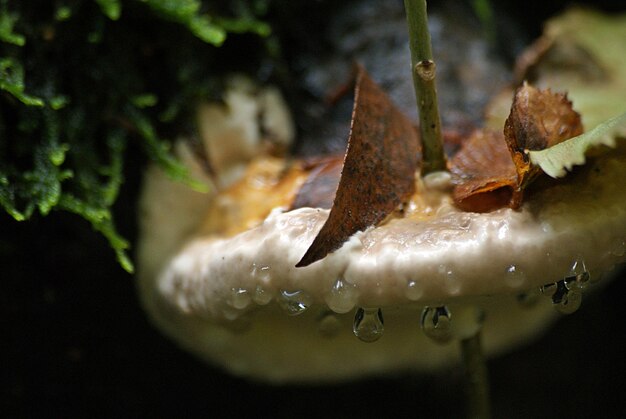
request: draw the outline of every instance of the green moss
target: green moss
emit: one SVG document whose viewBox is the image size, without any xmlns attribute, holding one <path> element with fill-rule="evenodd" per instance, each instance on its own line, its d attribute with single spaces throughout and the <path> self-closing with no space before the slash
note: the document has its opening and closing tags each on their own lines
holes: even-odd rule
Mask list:
<svg viewBox="0 0 626 419">
<path fill-rule="evenodd" d="M 184 166 L 172 156 L 168 139 L 194 127 L 189 118 L 196 103 L 208 97 L 219 97 L 220 89 L 215 75 L 231 69 L 227 44 L 222 47 L 231 33 L 270 34 L 269 26 L 258 19 L 268 10 L 266 1 L 128 0 L 66 0 L 47 5 L 31 0 L 14 1 L 0 0 L 0 206 L 17 221 L 25 221 L 58 210 L 73 213 L 86 220 L 108 240 L 123 268 L 132 273 L 133 265 L 127 254 L 129 242 L 116 231 L 112 210 L 124 181 L 124 163 L 129 141 L 139 144 L 149 158 L 161 165 L 171 177 L 186 183 L 199 191 L 208 187 L 192 179 Z M 248 37 L 253 52 L 246 57 L 252 67 L 259 60 L 265 45 L 260 37 Z"/>
</svg>

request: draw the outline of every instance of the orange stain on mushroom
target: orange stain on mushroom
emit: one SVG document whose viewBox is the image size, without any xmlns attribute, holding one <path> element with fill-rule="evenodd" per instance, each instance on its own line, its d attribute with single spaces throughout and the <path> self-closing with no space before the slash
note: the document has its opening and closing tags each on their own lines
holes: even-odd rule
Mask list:
<svg viewBox="0 0 626 419">
<path fill-rule="evenodd" d="M 281 207 L 289 208 L 307 176 L 307 172 L 299 162 L 291 162 L 280 158 L 262 157 L 256 159 L 251 162 L 241 180 L 218 194 L 208 212 L 201 229 L 201 234 L 213 234 L 225 237 L 230 237 L 247 230 L 260 224 L 274 208 Z"/>
</svg>

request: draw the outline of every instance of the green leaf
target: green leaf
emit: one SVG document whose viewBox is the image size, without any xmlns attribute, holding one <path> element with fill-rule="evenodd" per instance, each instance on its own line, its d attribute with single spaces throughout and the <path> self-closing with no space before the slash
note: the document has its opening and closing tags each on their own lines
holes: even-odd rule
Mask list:
<svg viewBox="0 0 626 419">
<path fill-rule="evenodd" d="M 41 107 L 45 105 L 43 99 L 28 95 L 29 94 L 24 93 L 25 86 L 24 81 L 24 73 L 21 64 L 11 58 L 0 58 L 0 89 L 6 91 L 26 105 Z"/>
<path fill-rule="evenodd" d="M 68 144 L 59 144 L 50 150 L 49 154 L 49 158 L 52 163 L 56 166 L 62 165 L 65 160 L 66 154 L 70 147 Z"/>
<path fill-rule="evenodd" d="M 8 43 L 19 46 L 23 46 L 25 44 L 26 40 L 23 35 L 14 33 L 13 30 L 14 25 L 18 18 L 17 14 L 10 13 L 6 10 L 6 6 L 4 2 L 0 8 L 0 41 Z"/>
<path fill-rule="evenodd" d="M 162 167 L 168 176 L 174 180 L 182 182 L 193 189 L 200 192 L 207 192 L 210 188 L 204 183 L 192 178 L 187 167 L 172 155 L 169 143 L 158 138 L 155 130 L 149 119 L 142 114 L 136 109 L 128 107 L 126 113 L 143 139 L 148 155 L 158 164 Z"/>
<path fill-rule="evenodd" d="M 570 139 L 546 149 L 539 151 L 530 151 L 529 155 L 532 163 L 539 166 L 545 173 L 554 178 L 563 177 L 576 165 L 581 165 L 585 163 L 585 156 L 588 150 L 593 146 L 604 145 L 611 147 L 615 147 L 615 140 L 617 136 L 626 136 L 626 113 L 608 120 L 589 131 L 579 136 Z"/>
<path fill-rule="evenodd" d="M 221 18 L 216 21 L 225 31 L 233 33 L 254 33 L 265 38 L 271 34 L 271 28 L 267 23 L 252 19 L 233 19 Z"/>
<path fill-rule="evenodd" d="M 144 2 L 151 8 L 162 15 L 178 21 L 188 21 L 198 13 L 201 6 L 201 2 L 197 0 L 141 0 Z"/>
<path fill-rule="evenodd" d="M 148 93 L 141 94 L 130 98 L 131 103 L 135 106 L 139 108 L 144 108 L 151 107 L 155 106 L 158 102 L 158 97 L 154 94 Z"/>
<path fill-rule="evenodd" d="M 264 22 L 258 21 L 252 16 L 237 16 L 237 18 L 225 18 L 214 16 L 210 16 L 201 12 L 201 2 L 197 0 L 142 0 L 155 12 L 168 19 L 186 26 L 196 37 L 209 44 L 216 46 L 221 46 L 226 39 L 228 32 L 237 33 L 251 32 L 261 36 L 268 36 L 271 31 L 270 26 Z M 262 12 L 264 8 L 262 2 L 258 5 Z"/>
<path fill-rule="evenodd" d="M 102 11 L 109 19 L 114 20 L 118 20 L 121 14 L 121 5 L 119 0 L 96 0 Z"/>
<path fill-rule="evenodd" d="M 210 19 L 206 16 L 195 16 L 186 23 L 188 27 L 194 35 L 205 42 L 218 46 L 222 45 L 226 38 L 226 31 L 222 28 L 212 23 Z"/>
<path fill-rule="evenodd" d="M 69 98 L 65 96 L 61 95 L 60 95 L 53 97 L 48 100 L 48 105 L 54 110 L 58 110 L 64 108 L 69 102 Z"/>
<path fill-rule="evenodd" d="M 15 204 L 15 187 L 10 182 L 7 174 L 0 172 L 0 206 L 2 206 L 8 214 L 12 216 L 17 221 L 23 221 L 29 218 L 35 206 L 31 205 L 27 210 L 20 211 Z"/>
<path fill-rule="evenodd" d="M 67 6 L 61 6 L 56 9 L 55 16 L 55 20 L 59 21 L 60 22 L 65 21 L 71 18 L 73 12 L 71 8 Z"/>
<path fill-rule="evenodd" d="M 59 207 L 64 210 L 77 214 L 89 221 L 94 229 L 101 233 L 108 240 L 116 255 L 118 261 L 124 270 L 130 273 L 134 273 L 134 267 L 126 252 L 130 246 L 129 242 L 119 235 L 112 220 L 112 215 L 109 209 L 95 207 L 90 205 L 86 202 L 70 194 L 63 194 L 59 203 Z"/>
</svg>

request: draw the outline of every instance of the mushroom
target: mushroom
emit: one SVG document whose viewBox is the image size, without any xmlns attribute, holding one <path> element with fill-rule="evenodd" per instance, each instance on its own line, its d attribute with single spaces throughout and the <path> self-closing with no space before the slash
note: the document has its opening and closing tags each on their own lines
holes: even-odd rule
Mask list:
<svg viewBox="0 0 626 419">
<path fill-rule="evenodd" d="M 159 327 L 192 352 L 235 373 L 273 381 L 308 381 L 339 380 L 361 375 L 408 369 L 430 370 L 445 364 L 457 356 L 455 347 L 438 345 L 419 332 L 420 317 L 435 340 L 453 336 L 460 337 L 474 333 L 480 318 L 476 306 L 488 316 L 482 332 L 487 353 L 499 353 L 541 332 L 556 316 L 549 304 L 518 304 L 520 295 L 528 296 L 546 284 L 556 284 L 555 301 L 567 312 L 577 306 L 578 289 L 560 281 L 567 277 L 583 286 L 589 273 L 604 272 L 624 259 L 626 231 L 626 197 L 615 178 L 626 178 L 626 154 L 623 146 L 618 152 L 602 157 L 566 183 L 550 185 L 532 196 L 519 212 L 507 208 L 488 213 L 466 213 L 453 206 L 449 193 L 450 175 L 440 171 L 417 181 L 420 194 L 409 201 L 406 216 L 354 235 L 344 246 L 321 261 L 304 268 L 294 268 L 328 216 L 328 210 L 316 208 L 287 209 L 306 173 L 283 174 L 283 165 L 276 158 L 254 158 L 242 180 L 209 198 L 169 180 L 155 169 L 151 169 L 144 189 L 140 287 L 143 303 Z M 179 143 L 179 152 L 196 177 L 210 181 L 184 143 Z M 286 108 L 278 100 L 268 112 L 286 113 Z M 352 333 L 366 341 L 376 340 L 384 331 L 385 336 L 373 345 L 363 345 Z M 265 206 L 260 203 L 276 189 L 281 192 Z M 249 96 L 246 105 L 256 104 L 259 98 Z M 451 317 L 450 328 L 446 333 L 444 323 Z"/>
<path fill-rule="evenodd" d="M 577 309 L 583 288 L 626 258 L 626 195 L 617 179 L 626 179 L 626 147 L 619 145 L 614 152 L 599 156 L 564 182 L 547 184 L 533 193 L 518 211 L 506 208 L 487 213 L 464 212 L 453 205 L 450 195 L 451 177 L 446 171 L 416 178 L 416 193 L 405 207 L 405 217 L 392 219 L 353 235 L 343 246 L 320 261 L 299 269 L 295 267 L 328 217 L 327 209 L 308 207 L 288 210 L 308 172 L 305 166 L 287 166 L 284 160 L 262 153 L 270 136 L 276 144 L 288 145 L 293 131 L 287 109 L 275 89 L 263 90 L 239 79 L 232 84 L 223 101 L 228 105 L 207 104 L 202 113 L 203 140 L 217 174 L 214 190 L 207 197 L 170 180 L 156 168 L 149 169 L 142 198 L 142 224 L 139 285 L 142 302 L 157 326 L 191 352 L 234 373 L 274 382 L 297 381 L 329 381 L 403 370 L 433 370 L 458 357 L 456 346 L 440 344 L 474 335 L 480 327 L 487 354 L 500 353 L 541 333 L 558 316 L 549 300 L 565 313 Z M 214 184 L 185 141 L 178 142 L 177 152 L 195 177 Z M 219 154 L 219 143 L 234 146 L 233 152 Z M 541 288 L 550 298 L 535 298 Z"/>
</svg>

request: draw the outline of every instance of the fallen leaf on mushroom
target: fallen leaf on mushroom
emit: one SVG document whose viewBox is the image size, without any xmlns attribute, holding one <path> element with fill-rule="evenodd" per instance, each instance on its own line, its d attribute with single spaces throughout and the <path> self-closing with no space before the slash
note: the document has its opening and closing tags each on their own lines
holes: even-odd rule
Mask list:
<svg viewBox="0 0 626 419">
<path fill-rule="evenodd" d="M 238 374 L 274 381 L 327 381 L 408 369 L 431 370 L 457 357 L 456 348 L 440 343 L 470 335 L 482 326 L 486 352 L 499 353 L 544 330 L 556 315 L 550 304 L 529 297 L 544 292 L 562 313 L 575 311 L 583 291 L 599 274 L 626 260 L 626 195 L 618 179 L 626 179 L 626 142 L 613 141 L 610 151 L 598 153 L 561 181 L 534 182 L 547 167 L 541 154 L 561 145 L 574 144 L 585 154 L 594 140 L 581 140 L 582 122 L 566 96 L 522 84 L 515 93 L 507 122 L 496 131 L 492 126 L 474 131 L 449 163 L 450 172 L 437 172 L 421 177 L 418 170 L 420 153 L 417 131 L 365 72 L 359 68 L 349 145 L 345 156 L 298 161 L 264 154 L 266 142 L 254 113 L 243 118 L 234 102 L 247 109 L 263 106 L 263 113 L 290 125 L 289 111 L 277 94 L 271 103 L 244 93 L 226 95 L 227 108 L 208 103 L 205 124 L 215 130 L 204 138 L 206 148 L 212 151 L 224 136 L 233 134 L 233 120 L 249 128 L 239 131 L 236 143 L 245 144 L 249 162 L 215 162 L 212 167 L 228 167 L 229 184 L 207 196 L 184 188 L 151 169 L 143 194 L 140 291 L 144 305 L 158 326 L 187 349 Z M 198 179 L 212 182 L 183 142 L 179 143 L 180 155 Z M 623 117 L 593 138 L 622 137 Z M 283 129 L 274 136 L 283 145 L 293 140 L 293 129 Z"/>
<path fill-rule="evenodd" d="M 371 226 L 378 224 L 409 198 L 415 189 L 414 175 L 418 167 L 418 142 L 417 133 L 409 120 L 397 109 L 369 76 L 361 66 L 357 66 L 355 78 L 355 95 L 350 136 L 339 182 L 333 204 L 328 219 L 305 254 L 296 266 L 303 267 L 321 259 L 331 252 L 338 249 L 350 236 Z"/>
</svg>

